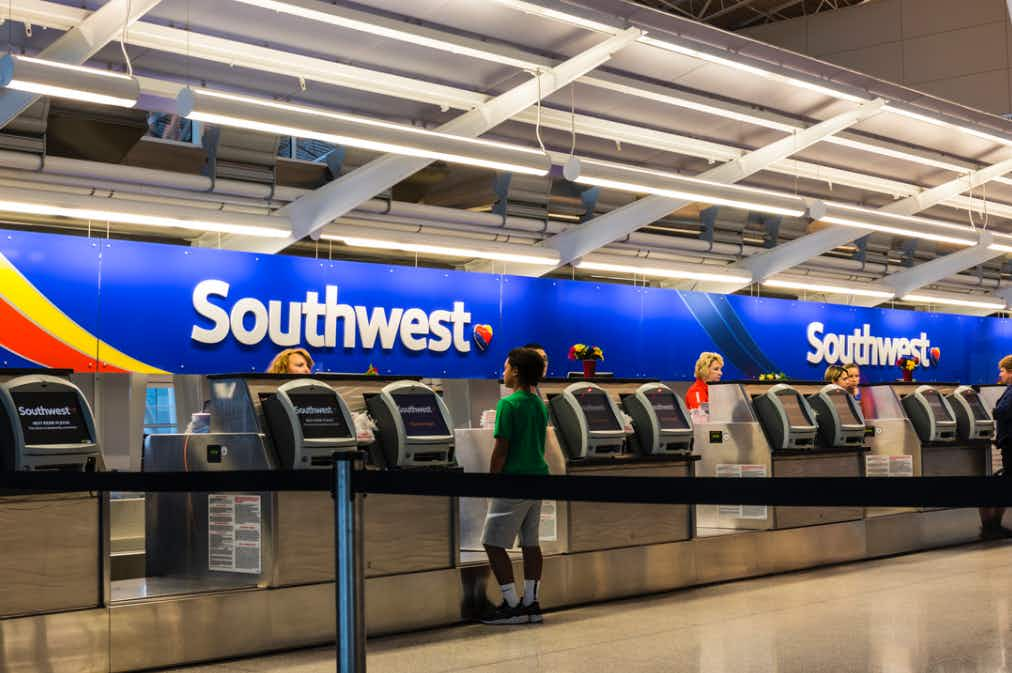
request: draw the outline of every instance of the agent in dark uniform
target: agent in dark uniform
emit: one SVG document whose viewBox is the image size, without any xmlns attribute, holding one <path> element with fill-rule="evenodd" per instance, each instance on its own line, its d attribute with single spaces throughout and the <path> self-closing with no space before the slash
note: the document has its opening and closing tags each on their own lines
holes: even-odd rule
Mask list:
<svg viewBox="0 0 1012 673">
<path fill-rule="evenodd" d="M 992 414 L 996 425 L 995 442 L 1002 454 L 1003 476 L 1012 476 L 1012 355 L 1006 355 L 999 363 L 999 382 L 1007 386 L 1004 392 L 996 404 Z M 1001 525 L 1005 508 L 983 507 L 979 509 L 981 524 L 981 539 L 995 539 L 1005 537 L 1012 537 L 1012 531 Z"/>
</svg>

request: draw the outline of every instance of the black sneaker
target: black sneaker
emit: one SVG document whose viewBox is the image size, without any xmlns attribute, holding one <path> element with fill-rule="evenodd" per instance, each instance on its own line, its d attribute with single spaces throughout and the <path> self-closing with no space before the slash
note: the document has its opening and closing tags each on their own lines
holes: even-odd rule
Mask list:
<svg viewBox="0 0 1012 673">
<path fill-rule="evenodd" d="M 543 617 L 539 602 L 536 601 L 527 606 L 524 606 L 529 623 L 534 624 L 539 624 L 543 622 Z"/>
<path fill-rule="evenodd" d="M 519 604 L 515 607 L 510 607 L 504 600 L 498 607 L 482 616 L 480 621 L 485 624 L 492 625 L 507 625 L 529 623 L 529 617 L 526 608 Z"/>
</svg>

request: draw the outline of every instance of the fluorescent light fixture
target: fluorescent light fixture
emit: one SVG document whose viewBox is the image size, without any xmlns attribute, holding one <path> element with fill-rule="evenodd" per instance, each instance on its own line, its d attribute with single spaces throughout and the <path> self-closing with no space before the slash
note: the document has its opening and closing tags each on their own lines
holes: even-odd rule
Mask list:
<svg viewBox="0 0 1012 673">
<path fill-rule="evenodd" d="M 177 96 L 177 113 L 191 120 L 269 133 L 313 139 L 370 150 L 425 158 L 539 176 L 547 175 L 550 165 L 550 159 L 539 150 L 516 145 L 453 135 L 410 126 L 274 101 L 186 87 Z"/>
<path fill-rule="evenodd" d="M 433 242 L 433 236 L 408 232 L 389 234 L 391 238 L 378 237 L 375 229 L 350 225 L 331 225 L 321 237 L 325 240 L 340 241 L 351 247 L 398 251 L 439 256 L 474 258 L 533 265 L 554 266 L 560 263 L 559 253 L 555 250 L 528 245 L 487 242 L 478 240 L 438 238 L 441 243 Z"/>
<path fill-rule="evenodd" d="M 913 293 L 902 296 L 900 299 L 907 302 L 932 305 L 934 304 L 992 310 L 996 311 L 1003 310 L 1007 307 L 1006 303 L 1001 301 L 996 298 L 992 301 L 963 299 L 958 297 L 934 294 Z"/>
<path fill-rule="evenodd" d="M 458 42 L 448 41 L 441 32 L 348 8 L 336 6 L 314 0 L 235 0 L 238 2 L 322 23 L 437 50 L 524 69 L 539 68 L 542 64 L 477 46 L 477 41 L 462 39 Z"/>
<path fill-rule="evenodd" d="M 627 262 L 621 261 L 609 261 L 616 258 L 609 257 L 607 261 L 599 261 L 595 259 L 582 259 L 574 263 L 574 267 L 581 270 L 602 271 L 650 277 L 685 280 L 704 281 L 719 283 L 726 283 L 742 287 L 751 283 L 752 279 L 751 275 L 743 274 L 739 271 L 716 271 L 711 273 L 698 270 L 707 267 L 699 265 L 678 265 L 652 261 L 642 265 L 639 260 L 631 259 Z"/>
<path fill-rule="evenodd" d="M 50 192 L 36 192 L 0 187 L 0 213 L 13 213 L 40 216 L 63 217 L 101 222 L 185 229 L 203 232 L 211 232 L 271 238 L 287 238 L 291 233 L 289 228 L 284 228 L 288 223 L 287 218 L 243 214 L 164 205 Z"/>
<path fill-rule="evenodd" d="M 866 229 L 907 237 L 965 246 L 972 246 L 978 243 L 977 234 L 973 229 L 952 223 L 920 217 L 901 215 L 835 202 L 825 202 L 826 214 L 818 218 L 821 222 Z M 955 234 L 934 233 L 931 229 L 951 230 Z"/>
<path fill-rule="evenodd" d="M 993 243 L 988 246 L 988 249 L 1000 252 L 1008 253 L 1012 253 L 1012 245 L 1009 245 Z"/>
<path fill-rule="evenodd" d="M 822 282 L 817 279 L 809 278 L 795 280 L 773 278 L 762 281 L 762 285 L 769 287 L 800 290 L 819 293 L 864 296 L 876 298 L 889 299 L 895 296 L 894 292 L 883 290 L 870 289 L 866 286 L 836 285 Z"/>
<path fill-rule="evenodd" d="M 66 64 L 8 53 L 0 59 L 0 84 L 6 88 L 39 95 L 128 108 L 136 105 L 140 90 L 138 80 L 127 75 L 83 66 Z"/>
<path fill-rule="evenodd" d="M 702 202 L 793 217 L 802 217 L 808 207 L 802 198 L 766 190 L 714 182 L 675 174 L 580 158 L 578 162 L 578 174 L 569 173 L 568 177 L 578 183 L 636 193 L 644 193 L 694 202 Z"/>
</svg>

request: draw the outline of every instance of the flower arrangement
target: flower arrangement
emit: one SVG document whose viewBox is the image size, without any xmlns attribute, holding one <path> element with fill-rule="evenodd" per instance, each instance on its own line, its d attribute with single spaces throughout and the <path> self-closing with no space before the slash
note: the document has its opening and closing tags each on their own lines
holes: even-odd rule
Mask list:
<svg viewBox="0 0 1012 673">
<path fill-rule="evenodd" d="M 912 381 L 913 372 L 920 364 L 920 360 L 917 356 L 911 355 L 897 357 L 895 365 L 900 369 L 903 381 Z"/>
<path fill-rule="evenodd" d="M 759 379 L 761 381 L 779 381 L 786 380 L 787 378 L 786 374 L 782 372 L 772 372 L 768 373 L 764 373 L 760 374 Z"/>
<path fill-rule="evenodd" d="M 372 376 L 379 376 L 379 371 L 371 362 L 365 374 L 365 375 Z"/>
<path fill-rule="evenodd" d="M 572 360 L 604 360 L 603 350 L 600 347 L 576 343 L 569 349 L 568 358 Z"/>
</svg>

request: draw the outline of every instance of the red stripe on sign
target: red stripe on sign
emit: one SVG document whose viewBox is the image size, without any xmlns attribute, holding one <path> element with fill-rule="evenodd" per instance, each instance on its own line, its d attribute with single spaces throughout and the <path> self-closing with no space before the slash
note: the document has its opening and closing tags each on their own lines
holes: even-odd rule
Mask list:
<svg viewBox="0 0 1012 673">
<path fill-rule="evenodd" d="M 48 367 L 72 369 L 77 372 L 95 372 L 95 359 L 77 351 L 40 328 L 5 301 L 0 298 L 0 345 L 30 360 Z M 121 373 L 126 370 L 105 365 L 99 371 Z"/>
</svg>

